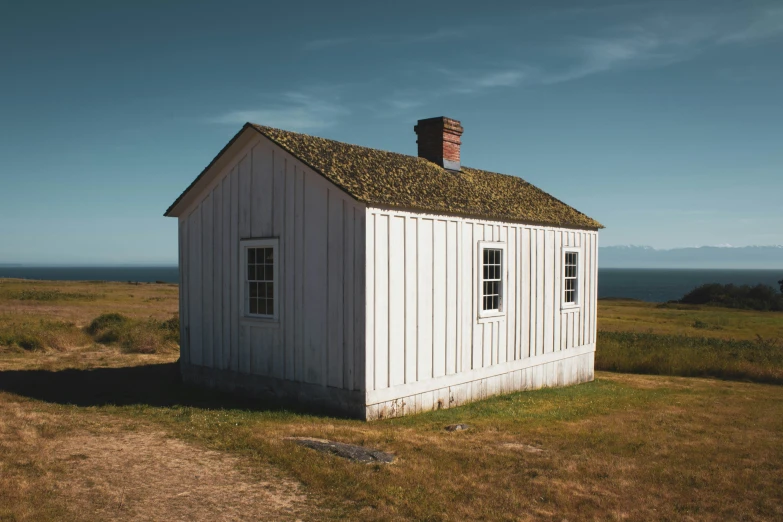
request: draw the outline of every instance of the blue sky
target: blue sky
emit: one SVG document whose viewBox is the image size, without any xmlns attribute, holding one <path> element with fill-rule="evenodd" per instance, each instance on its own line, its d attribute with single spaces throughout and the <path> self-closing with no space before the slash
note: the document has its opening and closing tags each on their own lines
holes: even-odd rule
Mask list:
<svg viewBox="0 0 783 522">
<path fill-rule="evenodd" d="M 414 123 L 421 118 L 444 115 L 463 121 L 462 161 L 465 165 L 519 175 L 605 224 L 601 244 L 642 244 L 662 248 L 701 245 L 783 244 L 783 3 L 778 1 L 496 2 L 276 2 L 31 2 L 0 2 L 0 262 L 73 263 L 171 263 L 176 261 L 176 221 L 161 214 L 247 120 L 373 147 L 416 154 Z"/>
</svg>

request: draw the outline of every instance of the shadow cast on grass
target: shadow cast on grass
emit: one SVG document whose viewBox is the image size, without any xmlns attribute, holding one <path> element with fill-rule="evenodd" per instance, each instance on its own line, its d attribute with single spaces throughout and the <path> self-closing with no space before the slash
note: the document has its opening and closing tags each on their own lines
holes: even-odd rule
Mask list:
<svg viewBox="0 0 783 522">
<path fill-rule="evenodd" d="M 282 404 L 269 400 L 243 397 L 183 384 L 180 375 L 178 362 L 127 367 L 88 369 L 84 370 L 72 369 L 57 371 L 35 370 L 22 370 L 0 371 L 0 391 L 7 392 L 34 399 L 62 405 L 74 405 L 83 407 L 112 405 L 119 406 L 138 405 L 156 407 L 186 406 L 210 409 L 239 409 L 259 411 L 291 411 L 299 413 L 314 413 L 294 404 Z"/>
</svg>

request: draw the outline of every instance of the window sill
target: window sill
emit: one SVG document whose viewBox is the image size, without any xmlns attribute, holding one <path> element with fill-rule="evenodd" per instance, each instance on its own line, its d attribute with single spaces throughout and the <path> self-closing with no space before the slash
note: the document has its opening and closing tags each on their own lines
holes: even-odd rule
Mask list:
<svg viewBox="0 0 783 522">
<path fill-rule="evenodd" d="M 507 313 L 504 312 L 498 312 L 494 313 L 487 313 L 480 315 L 477 319 L 478 324 L 489 322 L 494 322 L 500 319 L 504 319 Z"/>
<path fill-rule="evenodd" d="M 242 325 L 262 327 L 280 327 L 280 322 L 279 318 L 272 318 L 250 317 L 246 317 L 242 316 L 244 317 L 240 317 L 240 324 Z"/>
<path fill-rule="evenodd" d="M 577 309 L 581 308 L 580 307 L 579 303 L 569 303 L 567 304 L 562 304 L 561 307 L 561 311 L 571 311 Z"/>
</svg>

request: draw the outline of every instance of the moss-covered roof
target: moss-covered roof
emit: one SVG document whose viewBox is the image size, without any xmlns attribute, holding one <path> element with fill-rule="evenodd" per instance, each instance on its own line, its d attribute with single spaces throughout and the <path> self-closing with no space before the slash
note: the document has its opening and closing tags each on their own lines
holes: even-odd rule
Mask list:
<svg viewBox="0 0 783 522">
<path fill-rule="evenodd" d="M 406 208 L 435 212 L 445 212 L 470 215 L 502 220 L 511 220 L 570 227 L 603 228 L 600 223 L 518 177 L 490 172 L 462 166 L 461 172 L 449 171 L 423 158 L 369 148 L 254 124 L 255 129 L 317 171 L 356 199 L 367 204 Z"/>
<path fill-rule="evenodd" d="M 488 219 L 517 221 L 556 226 L 597 229 L 603 227 L 600 223 L 518 177 L 490 172 L 463 166 L 460 172 L 449 171 L 423 158 L 369 148 L 254 124 L 247 124 L 299 159 L 357 200 L 371 205 L 403 208 L 437 213 L 441 212 L 483 217 Z M 167 214 L 198 181 L 200 175 L 170 208 Z M 213 162 L 227 149 L 228 145 Z"/>
</svg>

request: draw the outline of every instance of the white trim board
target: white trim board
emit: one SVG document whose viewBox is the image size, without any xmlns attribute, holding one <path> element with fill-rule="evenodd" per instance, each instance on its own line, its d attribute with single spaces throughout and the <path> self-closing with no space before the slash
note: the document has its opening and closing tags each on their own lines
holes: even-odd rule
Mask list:
<svg viewBox="0 0 783 522">
<path fill-rule="evenodd" d="M 366 402 L 368 406 L 409 396 L 441 389 L 512 372 L 590 353 L 595 351 L 595 344 L 591 344 L 577 347 L 492 366 L 439 377 L 423 381 L 400 385 L 388 388 L 374 390 L 366 392 Z"/>
</svg>

